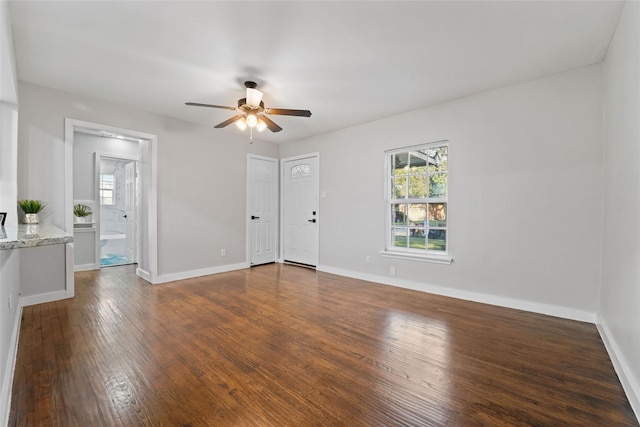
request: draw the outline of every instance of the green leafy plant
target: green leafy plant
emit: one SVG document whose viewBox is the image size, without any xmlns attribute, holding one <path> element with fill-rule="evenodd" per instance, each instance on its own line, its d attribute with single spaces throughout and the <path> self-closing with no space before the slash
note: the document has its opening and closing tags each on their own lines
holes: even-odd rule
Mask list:
<svg viewBox="0 0 640 427">
<path fill-rule="evenodd" d="M 73 212 L 75 216 L 80 217 L 85 217 L 90 216 L 92 212 L 89 206 L 82 204 L 76 204 L 75 206 L 74 204 Z"/>
<path fill-rule="evenodd" d="M 46 207 L 46 203 L 42 202 L 43 201 L 28 199 L 24 199 L 17 202 L 20 207 L 25 214 L 37 214 L 41 211 Z"/>
</svg>

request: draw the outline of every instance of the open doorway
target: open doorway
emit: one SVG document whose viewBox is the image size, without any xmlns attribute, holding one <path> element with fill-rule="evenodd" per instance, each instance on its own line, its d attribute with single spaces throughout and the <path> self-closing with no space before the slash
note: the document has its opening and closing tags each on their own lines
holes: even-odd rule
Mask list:
<svg viewBox="0 0 640 427">
<path fill-rule="evenodd" d="M 99 213 L 99 259 L 100 267 L 104 267 L 137 263 L 137 202 L 138 198 L 137 189 L 137 161 L 130 158 L 100 156 L 96 158 L 97 181 L 100 212 Z"/>
<path fill-rule="evenodd" d="M 137 217 L 135 234 L 134 258 L 137 262 L 136 274 L 151 283 L 156 283 L 158 275 L 157 228 L 157 135 L 90 122 L 66 118 L 65 123 L 65 204 L 68 208 L 65 215 L 65 229 L 69 232 L 74 232 L 74 244 L 81 243 L 82 239 L 75 240 L 73 208 L 75 192 L 86 183 L 97 190 L 96 179 L 78 180 L 74 175 L 74 161 L 76 150 L 83 147 L 82 141 L 76 140 L 79 135 L 91 134 L 108 136 L 111 140 L 123 142 L 129 139 L 136 140 L 137 176 Z M 69 290 L 73 294 L 73 281 L 74 261 L 73 252 L 67 260 L 67 271 L 71 272 L 67 279 Z M 93 254 L 99 262 L 99 227 L 94 227 L 94 238 L 89 240 L 95 242 Z M 120 153 L 109 148 L 94 150 L 96 156 L 99 154 Z M 99 200 L 98 194 L 94 192 L 85 199 Z M 97 169 L 91 161 L 91 168 L 96 173 Z M 99 214 L 99 206 L 97 202 L 95 212 Z M 94 268 L 101 268 L 98 262 Z M 80 249 L 74 248 L 75 253 Z"/>
</svg>

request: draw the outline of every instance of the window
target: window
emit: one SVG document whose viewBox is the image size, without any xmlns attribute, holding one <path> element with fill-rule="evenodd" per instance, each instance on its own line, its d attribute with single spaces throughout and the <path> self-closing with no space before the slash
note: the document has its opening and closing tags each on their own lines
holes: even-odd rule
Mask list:
<svg viewBox="0 0 640 427">
<path fill-rule="evenodd" d="M 311 173 L 311 166 L 307 164 L 301 164 L 299 165 L 293 166 L 290 171 L 290 174 L 291 178 L 296 178 L 300 177 L 309 176 Z"/>
<path fill-rule="evenodd" d="M 387 194 L 387 252 L 421 256 L 436 255 L 447 256 L 447 239 L 448 225 L 447 221 L 448 173 L 448 141 L 439 142 L 390 151 L 386 152 L 388 185 Z"/>
<path fill-rule="evenodd" d="M 115 178 L 113 174 L 100 174 L 100 205 L 114 205 L 114 200 Z"/>
</svg>

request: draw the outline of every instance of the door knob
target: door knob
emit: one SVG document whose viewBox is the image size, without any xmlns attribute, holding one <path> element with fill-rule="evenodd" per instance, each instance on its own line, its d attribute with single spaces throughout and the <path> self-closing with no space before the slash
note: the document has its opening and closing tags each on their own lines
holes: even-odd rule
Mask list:
<svg viewBox="0 0 640 427">
<path fill-rule="evenodd" d="M 261 218 L 257 216 L 253 216 L 252 214 L 251 218 L 252 220 L 255 219 L 259 219 Z"/>
<path fill-rule="evenodd" d="M 308 222 L 316 223 L 316 219 L 315 218 L 313 219 L 308 220 Z"/>
</svg>

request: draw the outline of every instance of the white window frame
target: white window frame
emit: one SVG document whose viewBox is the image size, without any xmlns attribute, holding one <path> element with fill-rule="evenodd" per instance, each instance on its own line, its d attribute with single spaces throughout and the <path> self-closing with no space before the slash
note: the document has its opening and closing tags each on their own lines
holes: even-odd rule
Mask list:
<svg viewBox="0 0 640 427">
<path fill-rule="evenodd" d="M 431 250 L 427 248 L 423 249 L 409 248 L 401 248 L 393 246 L 392 235 L 393 222 L 391 212 L 391 206 L 399 200 L 392 198 L 391 177 L 391 159 L 394 154 L 447 146 L 447 156 L 449 161 L 449 142 L 445 140 L 405 147 L 397 148 L 385 151 L 385 203 L 385 250 L 381 251 L 381 256 L 396 258 L 429 262 L 445 264 L 451 264 L 453 260 L 450 256 L 449 239 L 450 234 L 449 219 L 449 189 L 450 167 L 447 168 L 447 196 L 443 198 L 429 198 L 427 193 L 427 197 L 423 198 L 409 198 L 401 200 L 404 203 L 423 203 L 427 204 L 427 216 L 428 214 L 428 204 L 442 202 L 446 203 L 447 209 L 447 219 L 445 244 L 446 250 L 442 251 Z M 428 226 L 424 233 L 428 233 Z M 428 173 L 427 175 L 427 186 L 428 184 Z"/>
<path fill-rule="evenodd" d="M 114 174 L 100 173 L 99 191 L 99 195 L 100 205 L 111 206 L 115 205 L 115 193 L 116 179 Z M 103 176 L 108 175 L 113 177 L 112 188 L 103 188 L 104 183 Z M 111 191 L 111 203 L 103 203 L 104 198 L 103 195 L 103 191 Z"/>
</svg>

